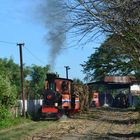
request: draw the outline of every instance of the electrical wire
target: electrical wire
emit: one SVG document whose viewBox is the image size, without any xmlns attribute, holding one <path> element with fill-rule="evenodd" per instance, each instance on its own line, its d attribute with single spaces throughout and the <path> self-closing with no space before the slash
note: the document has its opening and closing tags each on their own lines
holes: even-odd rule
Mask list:
<svg viewBox="0 0 140 140">
<path fill-rule="evenodd" d="M 35 55 L 26 47 L 24 46 L 23 48 L 27 49 L 25 50 L 29 52 L 27 53 L 30 53 L 32 56 L 33 57 L 37 60 L 42 64 L 44 65 L 45 63 Z"/>
<path fill-rule="evenodd" d="M 31 54 L 32 56 L 33 57 L 37 60 L 42 64 L 44 65 L 45 63 L 35 55 L 26 47 L 25 46 L 22 48 L 25 48 L 27 52 Z M 0 40 L 0 43 L 8 44 L 12 45 L 16 45 L 19 44 L 15 42 L 3 41 Z"/>
<path fill-rule="evenodd" d="M 18 43 L 14 42 L 2 41 L 1 41 L 0 42 L 1 43 L 14 45 L 18 45 L 16 44 Z"/>
</svg>

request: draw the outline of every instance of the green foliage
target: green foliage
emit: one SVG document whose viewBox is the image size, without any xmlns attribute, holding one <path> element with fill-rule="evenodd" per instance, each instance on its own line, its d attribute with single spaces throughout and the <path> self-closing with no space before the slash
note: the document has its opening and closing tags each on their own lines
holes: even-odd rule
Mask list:
<svg viewBox="0 0 140 140">
<path fill-rule="evenodd" d="M 4 78 L 2 78 L 4 77 L 0 75 L 0 105 L 3 105 L 8 107 L 13 104 L 15 103 L 16 96 L 17 94 L 16 95 L 16 90 L 15 86 L 11 86 L 10 82 L 7 77 L 6 79 Z"/>
<path fill-rule="evenodd" d="M 105 61 L 106 58 L 108 62 L 114 59 L 109 60 L 110 56 L 111 55 L 111 57 L 115 57 L 115 53 L 112 50 L 112 54 L 108 52 L 105 55 L 105 50 L 103 50 L 104 54 L 103 56 L 102 50 L 98 50 L 94 55 L 93 59 L 90 57 L 93 61 L 98 61 L 99 58 L 99 62 L 95 62 L 91 67 L 92 62 L 88 62 L 91 64 L 86 64 L 84 65 L 84 69 L 88 74 L 87 78 L 88 77 L 92 76 L 98 79 L 99 79 L 103 78 L 106 74 L 110 73 L 111 74 L 115 72 L 116 75 L 115 68 L 118 74 L 123 74 L 130 73 L 128 69 L 126 69 L 130 67 L 130 69 L 134 67 L 134 72 L 140 75 L 140 19 L 140 7 L 139 9 L 140 1 L 138 0 L 103 0 L 99 0 L 95 1 L 91 0 L 69 0 L 68 4 L 66 6 L 68 9 L 70 13 L 70 17 L 69 21 L 71 29 L 72 29 L 76 36 L 76 38 L 78 34 L 80 38 L 78 43 L 85 44 L 90 42 L 94 42 L 94 40 L 102 34 L 115 36 L 113 40 L 111 42 L 112 44 L 117 43 L 117 48 L 115 47 L 116 51 L 117 50 L 119 46 L 119 51 L 122 55 L 121 49 L 122 47 L 123 54 L 129 55 L 133 59 L 129 61 L 133 62 L 133 67 L 130 62 L 129 64 L 125 61 L 119 60 L 123 58 L 121 57 L 126 57 L 121 55 L 120 59 L 115 59 L 119 62 L 117 64 L 107 63 Z M 113 65 L 115 69 L 113 71 Z M 114 45 L 112 45 L 113 49 Z M 116 57 L 118 57 L 118 53 L 117 55 Z M 103 59 L 103 63 L 101 62 Z M 97 64 L 95 67 L 95 63 Z M 116 66 L 118 66 L 117 70 Z M 125 49 L 125 54 L 124 52 Z"/>
<path fill-rule="evenodd" d="M 2 79 L 0 79 L 1 83 L 0 88 L 1 86 L 0 91 L 1 95 L 0 97 L 0 101 L 1 103 L 3 99 L 1 98 L 5 98 L 6 102 L 6 104 L 14 104 L 14 101 L 16 97 L 19 97 L 19 99 L 21 95 L 20 93 L 21 91 L 20 68 L 18 64 L 15 64 L 12 58 L 8 59 L 6 58 L 4 59 L 0 59 L 0 69 L 1 75 L 0 73 Z M 42 91 L 44 88 L 44 81 L 46 77 L 46 73 L 48 72 L 50 68 L 48 65 L 44 67 L 39 66 L 35 65 L 31 65 L 33 66 L 24 66 L 24 72 L 25 86 L 27 86 L 29 94 L 33 96 L 37 96 L 42 93 Z M 26 78 L 27 76 L 31 78 L 30 79 Z"/>
<path fill-rule="evenodd" d="M 9 110 L 12 105 L 15 105 L 16 101 L 17 94 L 19 85 L 19 77 L 18 68 L 19 68 L 17 64 L 14 63 L 12 59 L 0 59 L 0 72 L 1 70 L 0 79 L 0 126 L 9 126 L 10 121 L 12 124 L 11 117 L 12 119 L 12 115 Z"/>
<path fill-rule="evenodd" d="M 11 118 L 11 115 L 8 109 L 6 109 L 8 108 L 3 105 L 1 105 L 0 108 L 0 121 L 1 119 L 0 123 L 2 120 L 9 119 Z"/>
<path fill-rule="evenodd" d="M 41 67 L 42 66 L 32 65 L 34 66 L 30 67 L 30 74 L 31 80 L 28 81 L 29 91 L 30 96 L 37 97 L 41 95 L 43 91 L 44 87 L 44 83 L 46 76 L 46 74 L 49 70 L 49 66 Z"/>
<path fill-rule="evenodd" d="M 10 85 L 10 82 L 7 77 L 5 80 L 0 74 L 0 125 L 1 127 L 5 126 L 9 126 L 10 123 L 14 123 L 11 121 L 10 121 L 12 117 L 12 115 L 9 110 L 10 106 L 15 104 L 16 100 L 16 91 L 15 87 Z"/>
<path fill-rule="evenodd" d="M 11 89 L 10 85 L 10 81 L 9 83 L 8 79 L 4 79 L 0 74 L 0 94 L 1 92 L 0 96 L 1 94 L 0 98 L 2 101 L 3 96 L 10 96 Z"/>
<path fill-rule="evenodd" d="M 2 77 L 6 79 L 8 77 L 10 84 L 15 87 L 16 93 L 19 93 L 20 89 L 20 68 L 18 64 L 15 64 L 12 58 L 8 59 L 7 58 L 3 59 L 0 59 L 0 67 L 1 75 L 4 76 Z"/>
<path fill-rule="evenodd" d="M 19 123 L 19 119 L 13 119 L 13 117 L 11 113 L 10 112 L 10 108 L 15 105 L 18 98 L 19 97 L 21 88 L 20 83 L 21 83 L 20 76 L 20 69 L 19 65 L 15 64 L 13 60 L 14 59 L 1 59 L 0 57 L 0 128 L 11 126 L 17 124 L 15 123 Z M 24 66 L 24 68 L 25 90 L 26 88 L 29 95 L 33 95 L 33 99 L 35 96 L 39 96 L 42 92 L 44 88 L 44 81 L 46 77 L 46 74 L 49 70 L 49 66 L 47 66 L 43 67 L 34 65 L 30 67 L 29 66 L 27 67 Z M 29 78 L 26 77 L 28 76 Z M 26 94 L 26 89 L 25 92 Z"/>
<path fill-rule="evenodd" d="M 18 117 L 19 118 L 15 118 L 9 117 L 10 118 L 6 118 L 0 121 L 0 130 L 4 128 L 8 128 L 16 125 L 22 124 L 26 122 L 30 122 L 30 120 Z"/>
<path fill-rule="evenodd" d="M 124 76 L 134 74 L 138 74 L 138 73 L 140 70 L 140 68 L 137 61 L 136 62 L 137 58 L 133 51 L 127 48 L 128 44 L 125 42 L 119 39 L 114 37 L 115 36 L 111 36 L 90 56 L 87 62 L 86 62 L 82 65 L 84 70 L 82 71 L 87 74 L 86 78 L 88 77 L 92 78 L 89 80 L 93 81 L 94 80 L 98 81 L 99 80 L 103 80 L 105 76 L 110 75 L 120 75 Z"/>
<path fill-rule="evenodd" d="M 3 128 L 8 127 L 14 124 L 15 120 L 13 119 L 12 115 L 9 111 L 7 107 L 3 105 L 1 105 L 0 108 L 0 128 Z"/>
<path fill-rule="evenodd" d="M 20 72 L 19 65 L 15 64 L 12 58 L 8 59 L 6 58 L 4 59 L 0 59 L 0 66 L 1 74 L 6 76 L 9 77 L 9 78 L 13 85 L 16 81 L 17 83 L 20 79 Z"/>
</svg>

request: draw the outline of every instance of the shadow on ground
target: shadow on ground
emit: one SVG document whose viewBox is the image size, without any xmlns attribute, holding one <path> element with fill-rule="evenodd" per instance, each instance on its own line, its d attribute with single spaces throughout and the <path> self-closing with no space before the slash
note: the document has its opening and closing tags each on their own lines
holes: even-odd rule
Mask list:
<svg viewBox="0 0 140 140">
<path fill-rule="evenodd" d="M 110 119 L 104 119 L 101 121 L 105 121 L 109 123 L 117 124 L 120 125 L 118 124 L 125 125 L 129 125 L 136 124 L 140 123 L 140 119 L 125 119 L 124 117 L 124 120 L 120 120 Z"/>
<path fill-rule="evenodd" d="M 138 133 L 123 134 L 117 133 L 112 133 L 114 134 L 109 133 L 108 135 L 100 135 L 97 133 L 86 135 L 80 138 L 82 139 L 79 140 L 86 140 L 84 139 L 89 140 L 95 140 L 93 139 L 100 140 L 125 140 L 134 139 L 138 139 L 136 140 L 140 139 L 140 132 L 136 132 Z"/>
<path fill-rule="evenodd" d="M 111 136 L 119 138 L 140 138 L 140 132 L 136 132 L 134 133 L 133 131 L 132 133 L 126 134 L 122 134 L 118 133 L 108 134 L 108 136 Z"/>
</svg>

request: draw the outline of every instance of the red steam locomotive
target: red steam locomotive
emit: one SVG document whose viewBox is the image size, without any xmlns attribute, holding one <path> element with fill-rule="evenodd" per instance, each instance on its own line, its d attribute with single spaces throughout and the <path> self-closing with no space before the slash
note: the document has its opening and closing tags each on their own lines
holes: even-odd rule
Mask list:
<svg viewBox="0 0 140 140">
<path fill-rule="evenodd" d="M 78 111 L 79 109 L 79 97 L 78 97 L 75 95 L 74 94 L 72 86 L 72 80 L 63 78 L 60 78 L 56 77 L 56 74 L 50 73 L 48 75 L 47 73 L 47 78 L 45 81 L 45 89 L 43 95 L 43 102 L 40 111 L 40 118 L 54 119 L 58 119 L 64 114 L 69 115 L 70 113 L 74 113 Z"/>
</svg>

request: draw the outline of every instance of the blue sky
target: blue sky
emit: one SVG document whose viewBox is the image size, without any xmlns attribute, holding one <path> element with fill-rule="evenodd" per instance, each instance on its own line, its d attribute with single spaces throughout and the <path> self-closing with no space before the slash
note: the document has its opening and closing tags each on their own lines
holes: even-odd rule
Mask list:
<svg viewBox="0 0 140 140">
<path fill-rule="evenodd" d="M 26 48 L 23 48 L 23 60 L 26 65 L 30 65 L 34 64 L 43 66 L 49 64 L 49 44 L 45 43 L 44 36 L 46 35 L 47 31 L 44 27 L 42 23 L 39 21 L 35 15 L 36 8 L 38 4 L 38 0 L 0 0 L 0 41 L 12 42 L 15 43 L 15 44 L 9 44 L 0 42 L 0 57 L 3 58 L 8 58 L 12 57 L 16 63 L 19 63 L 19 50 L 17 46 L 16 45 L 16 43 L 24 42 Z M 83 73 L 81 72 L 82 68 L 80 65 L 81 64 L 88 59 L 88 55 L 89 57 L 93 52 L 94 51 L 93 47 L 97 47 L 101 44 L 93 42 L 89 44 L 85 47 L 75 46 L 76 47 L 71 47 L 71 40 L 69 39 L 69 35 L 67 35 L 67 37 L 64 48 L 65 47 L 67 47 L 67 49 L 62 49 L 55 62 L 55 66 L 54 71 L 59 73 L 61 77 L 65 77 L 65 70 L 64 66 L 68 65 L 71 69 L 69 71 L 69 78 L 73 79 L 74 78 L 78 78 L 82 80 L 84 77 Z M 34 56 L 33 56 L 28 52 L 31 51 Z M 37 58 L 33 57 L 36 56 Z"/>
</svg>

